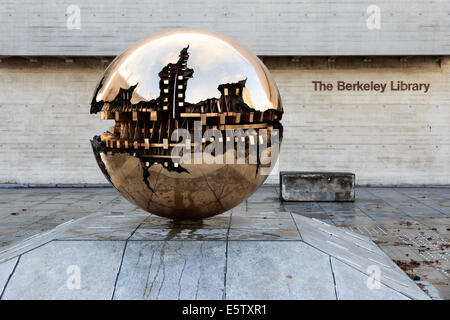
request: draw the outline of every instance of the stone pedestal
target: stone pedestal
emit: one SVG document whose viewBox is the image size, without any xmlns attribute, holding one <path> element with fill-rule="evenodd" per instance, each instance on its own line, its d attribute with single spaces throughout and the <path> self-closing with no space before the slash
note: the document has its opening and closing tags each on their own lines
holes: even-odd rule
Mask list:
<svg viewBox="0 0 450 320">
<path fill-rule="evenodd" d="M 355 184 L 355 173 L 339 172 L 290 172 L 282 171 L 280 174 L 280 194 L 281 200 L 286 201 L 355 201 L 355 196 L 354 190 Z"/>
</svg>

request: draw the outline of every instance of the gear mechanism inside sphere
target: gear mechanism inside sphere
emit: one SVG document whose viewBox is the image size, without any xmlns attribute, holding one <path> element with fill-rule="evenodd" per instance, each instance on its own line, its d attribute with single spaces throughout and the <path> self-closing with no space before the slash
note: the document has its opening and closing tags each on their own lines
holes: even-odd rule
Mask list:
<svg viewBox="0 0 450 320">
<path fill-rule="evenodd" d="M 264 182 L 276 162 L 282 137 L 282 127 L 280 121 L 283 111 L 279 92 L 268 70 L 256 56 L 233 40 L 218 34 L 199 30 L 176 30 L 151 36 L 137 43 L 118 56 L 107 68 L 94 93 L 91 105 L 91 113 L 100 113 L 103 120 L 115 120 L 115 125 L 99 136 L 95 136 L 91 142 L 95 157 L 105 177 L 125 198 L 151 213 L 173 219 L 191 219 L 204 218 L 225 212 L 245 200 Z"/>
</svg>

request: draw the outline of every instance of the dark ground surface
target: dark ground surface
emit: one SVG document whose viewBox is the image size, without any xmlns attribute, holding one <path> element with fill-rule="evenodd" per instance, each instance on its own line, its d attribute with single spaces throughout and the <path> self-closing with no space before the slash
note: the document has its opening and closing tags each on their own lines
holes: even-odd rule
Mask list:
<svg viewBox="0 0 450 320">
<path fill-rule="evenodd" d="M 167 232 L 165 236 L 174 235 L 182 240 L 187 240 L 203 232 L 202 236 L 215 228 L 215 224 L 225 223 L 228 228 L 228 237 L 238 239 L 256 239 L 269 240 L 288 239 L 296 237 L 295 223 L 285 218 L 286 212 L 291 212 L 294 220 L 296 214 L 318 219 L 333 225 L 350 230 L 371 238 L 385 252 L 432 297 L 436 294 L 428 291 L 436 288 L 441 298 L 450 299 L 450 240 L 450 188 L 357 188 L 355 203 L 315 202 L 279 202 L 278 186 L 264 186 L 232 212 L 204 221 L 203 225 L 177 225 L 165 219 L 149 215 L 144 224 L 136 227 L 135 236 L 155 236 L 154 230 Z M 112 188 L 26 188 L 22 189 L 0 189 L 0 248 L 18 242 L 34 235 L 48 231 L 65 222 L 87 216 L 98 211 L 114 214 L 126 213 L 147 214 L 126 200 Z M 276 231 L 265 229 L 264 219 L 281 219 Z M 175 233 L 181 228 L 185 230 L 190 228 L 195 232 Z M 152 228 L 157 225 L 159 229 Z"/>
</svg>

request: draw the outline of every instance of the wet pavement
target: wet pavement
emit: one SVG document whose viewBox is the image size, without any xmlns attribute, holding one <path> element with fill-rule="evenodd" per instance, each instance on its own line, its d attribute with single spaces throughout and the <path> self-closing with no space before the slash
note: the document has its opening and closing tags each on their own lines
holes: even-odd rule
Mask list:
<svg viewBox="0 0 450 320">
<path fill-rule="evenodd" d="M 26 298 L 159 299 L 238 299 L 242 298 L 259 299 L 352 299 L 356 298 L 379 299 L 422 299 L 428 297 L 450 299 L 449 278 L 450 188 L 357 188 L 355 203 L 315 202 L 280 202 L 278 186 L 263 186 L 245 202 L 226 213 L 200 221 L 173 221 L 149 214 L 128 202 L 111 188 L 60 188 L 0 189 L 0 294 L 3 299 Z M 81 272 L 81 289 L 72 290 L 67 282 L 73 268 Z M 370 289 L 368 276 L 374 266 L 380 269 L 381 281 L 375 290 Z"/>
</svg>

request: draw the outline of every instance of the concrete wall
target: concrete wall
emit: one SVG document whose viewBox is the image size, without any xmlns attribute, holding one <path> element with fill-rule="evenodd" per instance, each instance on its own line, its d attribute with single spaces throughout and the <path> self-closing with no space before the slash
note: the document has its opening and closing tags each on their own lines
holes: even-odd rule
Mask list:
<svg viewBox="0 0 450 320">
<path fill-rule="evenodd" d="M 59 183 L 106 183 L 105 179 L 99 170 L 91 152 L 89 140 L 95 135 L 106 130 L 109 122 L 100 120 L 94 115 L 89 115 L 89 106 L 95 86 L 107 64 L 103 63 L 98 59 L 83 59 L 69 64 L 60 59 L 39 59 L 36 63 L 20 58 L 11 58 L 0 63 L 0 111 L 2 120 L 0 130 L 0 183 L 40 183 L 44 184 Z"/>
<path fill-rule="evenodd" d="M 153 33 L 174 28 L 205 28 L 223 33 L 234 38 L 259 55 L 425 55 L 450 54 L 450 2 L 446 0 L 319 0 L 228 0 L 188 1 L 166 0 L 100 0 L 96 1 L 82 0 L 1 0 L 0 5 L 0 55 L 73 55 L 77 56 L 116 55 L 136 41 Z"/>
<path fill-rule="evenodd" d="M 437 62 L 432 58 L 412 58 L 403 63 L 397 58 L 372 58 L 372 62 L 364 62 L 362 58 L 336 58 L 336 62 L 328 63 L 326 59 L 314 58 L 301 60 L 297 63 L 293 63 L 288 59 L 265 59 L 278 84 L 284 103 L 286 113 L 283 119 L 285 130 L 285 137 L 281 152 L 280 166 L 281 170 L 316 170 L 323 171 L 330 170 L 356 172 L 356 184 L 450 184 L 450 58 Z M 386 82 L 401 80 L 408 82 L 424 82 L 432 84 L 429 92 L 387 92 L 383 93 L 363 92 L 340 92 L 335 90 L 328 92 L 315 92 L 311 81 L 318 80 L 334 83 L 338 81 Z"/>
<path fill-rule="evenodd" d="M 334 62 L 324 58 L 304 58 L 294 62 L 289 58 L 272 57 L 263 59 L 276 79 L 284 101 L 285 113 L 283 120 L 285 135 L 280 164 L 281 170 L 334 170 L 356 172 L 357 184 L 450 184 L 450 59 L 437 60 L 431 57 L 418 57 L 401 61 L 397 58 L 375 58 L 371 61 L 365 61 L 361 58 L 336 58 Z M 55 58 L 39 58 L 34 62 L 21 58 L 9 58 L 0 63 L 0 183 L 52 184 L 57 183 L 106 183 L 90 150 L 89 138 L 107 129 L 112 124 L 100 120 L 98 115 L 89 115 L 89 105 L 94 87 L 107 64 L 98 58 L 75 58 L 73 63 Z M 431 83 L 429 93 L 409 92 L 364 93 L 350 92 L 315 92 L 312 80 L 330 81 L 373 81 L 386 82 L 399 80 Z"/>
</svg>

